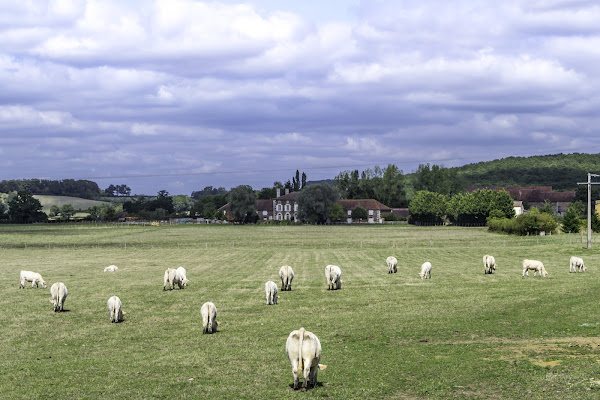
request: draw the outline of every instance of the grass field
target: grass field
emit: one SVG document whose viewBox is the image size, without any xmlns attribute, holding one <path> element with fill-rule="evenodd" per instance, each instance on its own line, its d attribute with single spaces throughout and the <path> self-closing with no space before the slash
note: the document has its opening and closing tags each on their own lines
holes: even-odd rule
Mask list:
<svg viewBox="0 0 600 400">
<path fill-rule="evenodd" d="M 0 252 L 4 261 L 0 271 L 0 305 L 4 311 L 0 332 L 0 398 L 21 399 L 46 398 L 159 399 L 167 398 L 214 399 L 249 398 L 272 399 L 322 398 L 341 399 L 593 399 L 600 398 L 600 317 L 597 307 L 600 301 L 600 243 L 591 250 L 583 249 L 579 235 L 556 235 L 544 237 L 512 237 L 488 233 L 484 228 L 389 226 L 168 226 L 52 225 L 18 226 L 0 225 Z M 319 336 L 323 350 L 321 362 L 329 367 L 318 374 L 319 386 L 304 393 L 292 391 L 291 366 L 285 354 L 285 341 L 290 331 L 304 327 Z M 39 271 L 48 283 L 63 281 L 69 290 L 64 313 L 53 313 L 48 289 L 17 289 L 20 269 Z M 293 266 L 295 273 L 292 292 L 279 292 L 279 305 L 265 306 L 264 282 L 272 280 L 279 284 L 277 271 L 284 263 Z M 191 284 L 184 290 L 162 291 L 162 278 L 166 267 L 185 266 Z M 206 300 L 217 304 L 220 332 L 203 336 L 199 309 Z M 547 278 L 521 278 L 522 258 L 540 259 L 550 274 Z M 338 291 L 326 291 L 324 268 L 328 264 L 340 265 L 344 287 Z M 126 313 L 124 323 L 110 324 L 106 302 L 111 295 L 119 295 Z M 568 261 L 571 254 L 585 258 L 587 273 L 568 274 Z M 498 270 L 494 275 L 483 275 L 482 257 L 486 252 L 495 256 Z M 433 263 L 432 280 L 421 280 L 417 274 L 424 260 Z M 391 254 L 398 258 L 398 274 L 388 275 L 384 259 Z M 121 269 L 116 273 L 101 272 L 112 263 Z"/>
<path fill-rule="evenodd" d="M 34 195 L 35 198 L 39 200 L 42 206 L 45 213 L 49 213 L 51 207 L 54 205 L 61 207 L 66 204 L 71 204 L 75 210 L 86 210 L 91 207 L 100 205 L 109 204 L 108 202 L 85 199 L 77 197 L 63 196 L 41 195 Z"/>
</svg>

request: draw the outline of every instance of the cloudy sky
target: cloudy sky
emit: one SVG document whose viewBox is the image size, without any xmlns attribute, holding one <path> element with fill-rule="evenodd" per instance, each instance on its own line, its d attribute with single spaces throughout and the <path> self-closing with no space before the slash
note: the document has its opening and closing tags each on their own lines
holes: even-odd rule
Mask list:
<svg viewBox="0 0 600 400">
<path fill-rule="evenodd" d="M 291 178 L 296 169 L 306 172 L 309 180 L 333 178 L 339 171 L 394 163 L 407 174 L 426 162 L 453 166 L 511 156 L 600 151 L 600 3 L 594 0 L 507 0 L 501 1 L 393 0 L 275 0 L 219 1 L 169 0 L 139 1 L 103 0 L 9 0 L 0 3 L 0 178 L 92 179 L 103 189 L 110 184 L 128 183 L 134 193 L 152 194 L 164 188 L 173 194 L 188 194 L 209 185 L 230 187 L 247 183 L 257 189 Z"/>
</svg>

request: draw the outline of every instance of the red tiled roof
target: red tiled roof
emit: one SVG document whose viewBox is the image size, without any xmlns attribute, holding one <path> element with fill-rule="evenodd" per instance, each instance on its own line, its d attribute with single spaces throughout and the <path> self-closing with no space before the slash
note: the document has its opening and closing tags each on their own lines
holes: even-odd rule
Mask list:
<svg viewBox="0 0 600 400">
<path fill-rule="evenodd" d="M 489 186 L 488 187 L 482 186 L 472 186 L 467 189 L 467 192 L 472 192 L 478 189 L 503 190 L 507 191 L 511 197 L 518 199 L 516 200 L 531 202 L 542 202 L 546 200 L 553 202 L 559 201 L 560 202 L 572 202 L 575 196 L 575 191 L 553 192 L 551 186 L 539 186 L 517 187 Z"/>
<path fill-rule="evenodd" d="M 348 200 L 338 200 L 337 203 L 341 205 L 344 210 L 354 210 L 356 207 L 361 206 L 367 210 L 380 210 L 384 212 L 391 212 L 391 208 L 383 204 L 376 200 L 372 199 L 352 199 Z"/>
<path fill-rule="evenodd" d="M 275 200 L 288 201 L 295 201 L 300 192 L 290 192 L 292 193 L 285 194 L 275 198 Z"/>
<path fill-rule="evenodd" d="M 267 199 L 269 200 L 257 200 L 257 209 L 260 213 L 260 211 L 265 211 L 272 212 L 273 210 L 273 200 Z"/>
</svg>

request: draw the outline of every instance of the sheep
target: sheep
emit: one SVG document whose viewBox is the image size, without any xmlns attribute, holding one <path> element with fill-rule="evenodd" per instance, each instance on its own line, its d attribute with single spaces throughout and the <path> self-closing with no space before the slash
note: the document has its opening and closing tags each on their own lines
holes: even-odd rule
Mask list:
<svg viewBox="0 0 600 400">
<path fill-rule="evenodd" d="M 39 285 L 41 285 L 43 289 L 47 287 L 45 282 L 40 274 L 30 271 L 26 271 L 22 270 L 20 273 L 20 283 L 19 288 L 25 288 L 25 282 L 32 282 L 31 288 L 34 288 L 34 286 L 39 288 Z"/>
<path fill-rule="evenodd" d="M 524 277 L 526 273 L 528 277 L 529 275 L 528 270 L 533 270 L 534 272 L 534 278 L 538 272 L 542 277 L 547 277 L 548 273 L 544 267 L 543 263 L 539 261 L 535 260 L 529 260 L 525 259 L 527 260 L 523 260 L 523 273 L 522 277 Z"/>
<path fill-rule="evenodd" d="M 325 274 L 328 287 L 328 290 L 334 290 L 341 289 L 342 282 L 341 277 L 341 271 L 339 267 L 334 265 L 327 265 L 325 268 Z"/>
<path fill-rule="evenodd" d="M 484 270 L 484 274 L 491 274 L 496 270 L 495 259 L 493 256 L 489 255 L 484 255 L 483 258 Z"/>
<path fill-rule="evenodd" d="M 395 257 L 391 256 L 386 259 L 386 263 L 388 267 L 388 273 L 396 273 L 397 271 L 397 260 Z"/>
<path fill-rule="evenodd" d="M 118 296 L 113 296 L 108 299 L 107 305 L 110 315 L 110 321 L 116 323 L 123 321 L 123 317 L 122 304 Z"/>
<path fill-rule="evenodd" d="M 55 312 L 62 311 L 64 310 L 64 303 L 68 293 L 66 286 L 61 281 L 52 285 L 50 290 Z"/>
<path fill-rule="evenodd" d="M 278 296 L 277 295 L 278 291 L 277 286 L 273 281 L 269 281 L 265 283 L 266 300 L 266 304 L 269 305 L 276 305 L 277 303 Z"/>
<path fill-rule="evenodd" d="M 418 274 L 421 278 L 422 279 L 427 279 L 427 278 L 431 279 L 431 274 L 432 266 L 430 262 L 426 262 L 422 264 L 421 268 L 421 272 Z"/>
<path fill-rule="evenodd" d="M 215 305 L 211 302 L 207 302 L 202 305 L 201 310 L 202 322 L 203 330 L 203 334 L 211 334 L 217 331 L 218 323 L 216 319 L 217 315 L 217 310 Z"/>
<path fill-rule="evenodd" d="M 282 283 L 281 288 L 282 291 L 292 291 L 291 287 L 292 281 L 294 277 L 294 273 L 292 267 L 287 265 L 285 265 L 280 268 L 279 273 L 280 278 Z"/>
<path fill-rule="evenodd" d="M 105 267 L 103 272 L 115 272 L 119 270 L 117 266 L 113 265 L 109 265 L 111 266 Z"/>
<path fill-rule="evenodd" d="M 583 259 L 578 257 L 573 256 L 571 257 L 570 258 L 570 267 L 569 272 L 586 272 L 586 267 L 585 267 Z"/>
<path fill-rule="evenodd" d="M 304 380 L 302 386 L 302 391 L 307 390 L 307 378 L 311 387 L 315 387 L 317 383 L 317 374 L 319 369 L 324 369 L 327 367 L 319 363 L 322 351 L 319 339 L 315 335 L 303 328 L 291 332 L 286 341 L 286 353 L 292 365 L 292 372 L 294 380 L 293 388 L 297 391 L 300 377 L 303 376 Z"/>
<path fill-rule="evenodd" d="M 174 279 L 175 281 L 178 285 L 180 289 L 187 286 L 189 282 L 187 278 L 187 274 L 186 269 L 182 267 L 178 267 L 176 270 L 176 274 Z"/>
<path fill-rule="evenodd" d="M 175 278 L 176 274 L 176 269 L 169 268 L 165 271 L 164 275 L 164 279 L 163 290 L 164 292 L 168 286 L 170 290 L 174 289 Z"/>
</svg>

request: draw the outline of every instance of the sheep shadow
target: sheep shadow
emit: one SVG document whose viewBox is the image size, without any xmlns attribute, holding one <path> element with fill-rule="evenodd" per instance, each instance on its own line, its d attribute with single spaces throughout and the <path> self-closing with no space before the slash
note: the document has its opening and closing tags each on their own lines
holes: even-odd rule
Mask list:
<svg viewBox="0 0 600 400">
<path fill-rule="evenodd" d="M 323 387 L 323 383 L 319 381 L 318 380 L 315 386 L 310 386 L 309 384 L 306 390 L 307 391 L 309 391 L 314 389 L 318 387 Z M 299 385 L 299 389 L 296 390 L 301 391 L 302 389 L 301 384 L 302 386 L 302 380 Z M 293 390 L 294 384 L 293 386 L 293 381 L 290 385 L 289 383 L 289 387 Z"/>
</svg>

